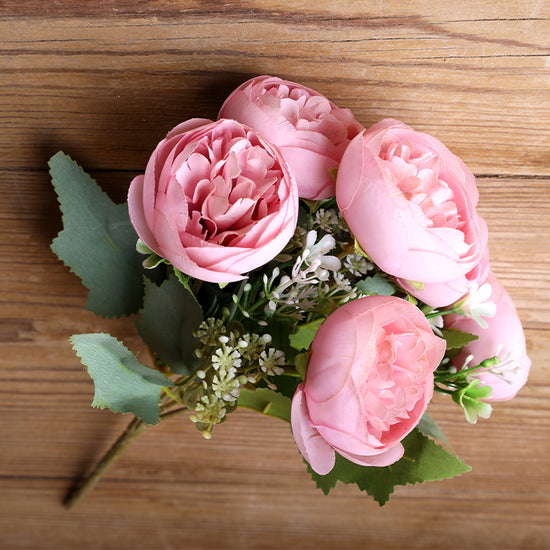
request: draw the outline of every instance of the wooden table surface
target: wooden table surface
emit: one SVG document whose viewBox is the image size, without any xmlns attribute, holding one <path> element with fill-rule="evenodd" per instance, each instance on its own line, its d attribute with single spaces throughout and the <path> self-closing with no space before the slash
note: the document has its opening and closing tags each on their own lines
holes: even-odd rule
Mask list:
<svg viewBox="0 0 550 550">
<path fill-rule="evenodd" d="M 550 3 L 544 0 L 416 1 L 137 0 L 5 0 L 0 3 L 0 247 L 1 353 L 0 362 L 0 548 L 5 549 L 204 549 L 215 548 L 550 549 L 550 243 Z M 108 330 L 132 345 L 138 345 L 131 321 L 104 321 L 85 310 L 86 291 L 48 249 L 62 223 L 47 171 L 47 159 L 61 148 L 89 170 L 113 199 L 123 202 L 130 179 L 143 170 L 150 152 L 169 129 L 190 116 L 215 117 L 224 97 L 240 82 L 257 74 L 274 74 L 313 87 L 341 106 L 348 106 L 365 126 L 390 116 L 437 137 L 464 160 L 476 175 L 480 191 L 480 212 L 488 221 L 493 269 L 513 296 L 524 325 L 533 365 L 529 383 L 513 401 L 497 404 L 491 418 L 468 426 L 457 406 L 438 398 L 430 410 L 460 455 L 474 470 L 453 480 L 399 488 L 384 509 L 354 487 L 340 485 L 328 498 L 315 488 L 298 455 L 287 424 L 239 410 L 206 442 L 185 417 L 175 418 L 145 432 L 79 507 L 67 512 L 61 504 L 67 491 L 97 460 L 128 422 L 128 417 L 90 408 L 93 386 L 67 341 L 72 333 Z"/>
</svg>

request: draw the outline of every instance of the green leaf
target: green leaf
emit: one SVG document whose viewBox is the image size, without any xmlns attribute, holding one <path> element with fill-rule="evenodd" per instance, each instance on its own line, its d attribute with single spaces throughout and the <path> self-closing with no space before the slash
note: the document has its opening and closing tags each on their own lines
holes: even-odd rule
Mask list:
<svg viewBox="0 0 550 550">
<path fill-rule="evenodd" d="M 457 457 L 422 434 L 419 430 L 415 429 L 402 441 L 405 451 L 403 458 L 388 467 L 369 467 L 361 466 L 351 462 L 337 454 L 335 466 L 329 474 L 322 476 L 314 472 L 308 464 L 308 469 L 317 485 L 327 495 L 339 480 L 347 484 L 353 483 L 373 497 L 381 506 L 386 503 L 397 485 L 415 484 L 427 481 L 439 480 L 456 476 L 472 469 Z"/>
<path fill-rule="evenodd" d="M 121 343 L 109 334 L 101 333 L 73 335 L 70 340 L 77 355 L 86 367 L 90 376 L 94 380 L 95 391 L 92 406 L 100 408 L 108 407 L 114 412 L 126 413 L 130 412 L 149 424 L 154 424 L 160 421 L 158 405 L 161 387 L 173 385 L 172 381 L 159 372 L 140 364 L 132 353 Z"/>
<path fill-rule="evenodd" d="M 163 258 L 155 254 L 153 254 L 149 256 L 144 260 L 143 259 L 142 265 L 144 268 L 149 270 L 154 269 L 167 261 Z"/>
<path fill-rule="evenodd" d="M 285 396 L 289 399 L 292 399 L 296 391 L 297 387 L 301 381 L 300 377 L 287 374 L 283 374 L 278 376 L 273 377 L 271 380 L 276 386 L 277 390 L 276 391 L 283 396 Z"/>
<path fill-rule="evenodd" d="M 375 295 L 391 296 L 396 293 L 394 286 L 386 280 L 384 276 L 379 272 L 374 275 L 366 278 L 356 284 L 356 287 L 362 294 Z"/>
<path fill-rule="evenodd" d="M 141 305 L 143 290 L 141 260 L 135 250 L 137 235 L 130 222 L 126 204 L 116 205 L 110 199 L 99 187 L 95 181 L 64 153 L 59 152 L 50 159 L 49 163 L 52 182 L 58 196 L 63 218 L 64 228 L 54 240 L 51 246 L 54 253 L 78 276 L 89 290 L 87 308 L 98 315 L 110 317 L 128 315 L 137 311 Z"/>
<path fill-rule="evenodd" d="M 305 380 L 308 366 L 311 355 L 311 351 L 309 349 L 308 351 L 297 355 L 295 358 L 295 368 L 298 374 L 302 380 Z"/>
<path fill-rule="evenodd" d="M 444 442 L 445 444 L 450 445 L 444 434 L 435 421 L 426 413 L 423 414 L 417 427 L 425 436 L 434 438 Z"/>
<path fill-rule="evenodd" d="M 465 346 L 471 342 L 477 340 L 478 336 L 473 334 L 450 328 L 442 328 L 441 330 L 443 337 L 446 341 L 446 350 L 459 349 Z"/>
<path fill-rule="evenodd" d="M 143 307 L 140 312 L 140 317 L 136 322 L 137 330 L 144 341 L 157 355 L 162 362 L 170 367 L 172 372 L 183 375 L 188 375 L 193 371 L 197 361 L 194 352 L 197 342 L 192 333 L 199 326 L 203 319 L 202 310 L 192 293 L 180 283 L 175 274 L 158 286 L 146 279 L 145 284 L 145 293 Z"/>
<path fill-rule="evenodd" d="M 281 419 L 290 423 L 291 400 L 277 392 L 266 388 L 259 388 L 252 390 L 241 388 L 238 400 L 238 406 L 255 410 L 265 415 Z"/>
<path fill-rule="evenodd" d="M 175 275 L 180 283 L 191 293 L 192 293 L 191 285 L 191 281 L 194 280 L 189 276 L 183 273 L 175 268 L 172 268 L 174 272 Z"/>
<path fill-rule="evenodd" d="M 292 364 L 292 363 L 297 352 L 290 344 L 290 336 L 295 329 L 294 326 L 294 322 L 290 322 L 285 319 L 275 319 L 271 318 L 266 325 L 262 327 L 262 331 L 271 335 L 272 339 L 272 347 L 284 351 L 287 364 Z"/>
<path fill-rule="evenodd" d="M 297 350 L 307 350 L 310 346 L 319 327 L 325 319 L 321 318 L 299 326 L 297 332 L 289 336 L 290 345 Z"/>
</svg>

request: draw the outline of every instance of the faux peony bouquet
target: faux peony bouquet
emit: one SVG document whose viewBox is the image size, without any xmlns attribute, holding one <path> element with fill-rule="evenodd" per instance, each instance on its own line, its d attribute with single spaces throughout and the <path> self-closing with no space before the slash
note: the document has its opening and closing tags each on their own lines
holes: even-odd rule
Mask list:
<svg viewBox="0 0 550 550">
<path fill-rule="evenodd" d="M 115 205 L 75 163 L 61 152 L 50 159 L 51 174 L 63 213 L 64 227 L 51 248 L 80 278 L 89 291 L 88 308 L 105 317 L 134 315 L 137 330 L 151 354 L 147 365 L 108 333 L 74 335 L 70 341 L 95 383 L 94 406 L 135 415 L 127 429 L 66 503 L 73 506 L 97 481 L 104 471 L 145 427 L 184 412 L 206 439 L 238 406 L 289 421 L 295 441 L 317 485 L 327 494 L 339 481 L 356 484 L 383 505 L 396 485 L 453 477 L 470 468 L 437 442 L 446 438 L 426 412 L 434 391 L 449 394 L 471 423 L 490 415 L 492 401 L 511 399 L 525 383 L 530 366 L 521 325 L 511 299 L 489 268 L 487 223 L 476 212 L 478 193 L 472 172 L 438 140 L 389 118 L 365 130 L 348 109 L 339 108 L 319 93 L 295 83 L 263 75 L 244 83 L 227 98 L 217 120 L 191 119 L 173 128 L 154 150 L 143 174 L 131 181 L 127 204 Z"/>
</svg>

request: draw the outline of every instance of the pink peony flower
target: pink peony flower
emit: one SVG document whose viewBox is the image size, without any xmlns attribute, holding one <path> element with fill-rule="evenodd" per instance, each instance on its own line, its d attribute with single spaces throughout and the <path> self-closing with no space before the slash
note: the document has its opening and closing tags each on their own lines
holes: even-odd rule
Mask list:
<svg viewBox="0 0 550 550">
<path fill-rule="evenodd" d="M 479 263 L 470 271 L 464 275 L 447 282 L 433 283 L 426 283 L 419 286 L 404 279 L 397 278 L 397 282 L 408 292 L 423 302 L 433 307 L 445 306 L 456 302 L 465 296 L 474 285 L 481 286 L 486 280 L 490 270 L 489 255 L 489 250 L 487 247 Z"/>
<path fill-rule="evenodd" d="M 473 319 L 459 315 L 444 316 L 445 326 L 477 335 L 479 338 L 466 346 L 461 351 L 453 360 L 454 366 L 460 370 L 471 355 L 466 367 L 473 367 L 485 360 L 496 356 L 500 357 L 501 362 L 485 370 L 480 370 L 472 373 L 472 378 L 477 378 L 482 382 L 481 386 L 490 385 L 493 391 L 492 396 L 486 400 L 499 401 L 508 400 L 514 397 L 517 393 L 526 383 L 531 364 L 526 352 L 526 344 L 523 329 L 515 307 L 510 296 L 491 271 L 487 280 L 492 290 L 489 300 L 496 305 L 496 312 L 494 316 L 485 320 L 488 327 L 483 328 Z"/>
<path fill-rule="evenodd" d="M 270 76 L 259 76 L 244 83 L 229 96 L 222 106 L 219 116 L 225 118 L 232 118 L 250 126 L 280 148 L 297 180 L 300 198 L 319 200 L 333 196 L 335 191 L 335 182 L 331 171 L 337 168 L 349 141 L 363 129 L 353 116 L 349 109 L 342 109 L 333 104 L 323 95 L 299 84 Z"/>
<path fill-rule="evenodd" d="M 214 122 L 203 119 L 192 119 L 177 126 L 158 144 L 149 161 L 144 175 L 137 176 L 131 183 L 128 198 L 130 218 L 140 238 L 150 249 L 187 275 L 209 282 L 225 283 L 245 278 L 243 274 L 263 265 L 275 257 L 292 237 L 297 222 L 298 200 L 296 183 L 278 149 L 249 128 L 233 120 L 221 120 Z"/>
<path fill-rule="evenodd" d="M 317 473 L 324 475 L 334 467 L 335 452 L 360 465 L 386 466 L 400 459 L 403 453 L 402 439 L 417 425 L 433 394 L 433 374 L 445 352 L 445 341 L 434 335 L 427 320 L 420 310 L 407 301 L 396 297 L 368 296 L 345 304 L 330 315 L 320 327 L 312 343 L 310 359 L 305 382 L 299 385 L 293 398 L 291 417 L 294 438 L 303 456 Z"/>
<path fill-rule="evenodd" d="M 488 235 L 486 223 L 476 212 L 478 193 L 474 177 L 470 170 L 437 139 L 416 131 L 399 121 L 386 119 L 355 137 L 346 150 L 339 168 L 336 186 L 336 197 L 341 212 L 361 247 L 383 271 L 400 279 L 405 286 L 409 280 L 414 283 L 406 287 L 415 297 L 421 289 L 421 299 L 433 307 L 450 305 L 464 295 L 473 282 L 482 283 L 481 279 L 486 268 L 479 265 L 486 256 Z"/>
</svg>

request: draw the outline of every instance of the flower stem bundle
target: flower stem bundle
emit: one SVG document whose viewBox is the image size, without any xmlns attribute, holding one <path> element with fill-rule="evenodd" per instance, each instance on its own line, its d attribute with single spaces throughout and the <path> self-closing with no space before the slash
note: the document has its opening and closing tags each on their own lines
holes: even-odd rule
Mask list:
<svg viewBox="0 0 550 550">
<path fill-rule="evenodd" d="M 314 90 L 275 77 L 261 76 L 246 82 L 227 98 L 216 121 L 194 118 L 173 128 L 154 150 L 144 172 L 130 183 L 127 204 L 114 205 L 93 180 L 65 154 L 59 153 L 50 160 L 51 174 L 63 214 L 64 227 L 51 248 L 89 288 L 88 308 L 100 316 L 132 318 L 151 358 L 144 363 L 122 343 L 107 333 L 75 334 L 70 341 L 95 384 L 94 406 L 135 415 L 124 433 L 65 503 L 73 507 L 145 428 L 183 412 L 207 440 L 237 407 L 246 407 L 289 422 L 295 442 L 316 484 L 327 494 L 338 482 L 353 483 L 384 505 L 395 486 L 457 476 L 470 468 L 438 442 L 447 440 L 426 412 L 434 391 L 450 395 L 471 424 L 490 415 L 492 401 L 511 399 L 526 382 L 529 367 L 522 327 L 510 298 L 490 268 L 486 224 L 476 211 L 478 195 L 474 177 L 464 163 L 435 138 L 390 119 L 365 129 L 347 109 L 341 109 Z"/>
</svg>

